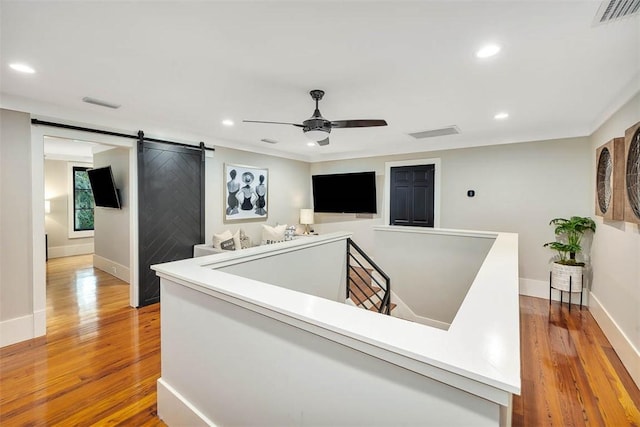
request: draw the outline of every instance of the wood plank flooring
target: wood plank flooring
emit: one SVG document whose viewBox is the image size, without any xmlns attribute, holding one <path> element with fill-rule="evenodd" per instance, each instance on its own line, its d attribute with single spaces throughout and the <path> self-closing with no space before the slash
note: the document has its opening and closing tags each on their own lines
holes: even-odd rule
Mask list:
<svg viewBox="0 0 640 427">
<path fill-rule="evenodd" d="M 96 425 L 151 426 L 164 425 L 156 416 L 156 381 L 160 374 L 160 321 L 159 304 L 135 310 L 128 307 L 128 284 L 92 267 L 90 255 L 49 260 L 47 267 L 47 298 L 48 332 L 46 337 L 0 349 L 0 426 L 51 425 Z M 569 314 L 567 307 L 541 299 L 520 297 L 521 318 L 522 396 L 514 396 L 513 425 L 530 427 L 547 426 L 640 426 L 640 393 L 587 309 L 573 309 Z"/>
<path fill-rule="evenodd" d="M 135 310 L 128 306 L 128 284 L 93 267 L 91 255 L 48 260 L 47 266 L 47 336 L 0 349 L 0 426 L 46 425 L 164 425 L 156 416 L 156 382 L 160 373 L 160 321 L 159 304 Z"/>
<path fill-rule="evenodd" d="M 604 426 L 609 427 L 640 426 L 640 392 L 587 308 L 580 309 L 574 305 L 570 313 L 566 303 L 561 306 L 558 301 L 549 306 L 548 300 L 520 296 L 521 362 L 522 395 L 514 396 L 513 426 Z"/>
</svg>

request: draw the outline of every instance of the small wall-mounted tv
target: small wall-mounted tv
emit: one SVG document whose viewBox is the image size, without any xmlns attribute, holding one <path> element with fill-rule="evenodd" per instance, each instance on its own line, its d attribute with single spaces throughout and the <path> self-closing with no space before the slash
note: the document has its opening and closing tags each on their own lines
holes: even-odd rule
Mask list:
<svg viewBox="0 0 640 427">
<path fill-rule="evenodd" d="M 375 171 L 367 172 L 321 175 L 312 175 L 314 212 L 336 213 L 377 213 Z"/>
<path fill-rule="evenodd" d="M 115 184 L 112 171 L 111 166 L 104 167 L 87 170 L 94 198 L 95 204 L 98 207 L 121 208 L 120 197 L 119 192 Z"/>
</svg>

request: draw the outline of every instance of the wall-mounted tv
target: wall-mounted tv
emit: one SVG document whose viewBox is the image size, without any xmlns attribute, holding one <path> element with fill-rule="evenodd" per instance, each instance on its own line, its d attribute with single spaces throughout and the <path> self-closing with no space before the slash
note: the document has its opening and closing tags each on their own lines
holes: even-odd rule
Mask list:
<svg viewBox="0 0 640 427">
<path fill-rule="evenodd" d="M 321 175 L 312 175 L 314 212 L 336 213 L 377 213 L 375 171 L 367 172 Z"/>
<path fill-rule="evenodd" d="M 112 171 L 111 166 L 104 167 L 87 170 L 96 206 L 98 207 L 121 208 L 119 192 L 115 184 Z"/>
</svg>

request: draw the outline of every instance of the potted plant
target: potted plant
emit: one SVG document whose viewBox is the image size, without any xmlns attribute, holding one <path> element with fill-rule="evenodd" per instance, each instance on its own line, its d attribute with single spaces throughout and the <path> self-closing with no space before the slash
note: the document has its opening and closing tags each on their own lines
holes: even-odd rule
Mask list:
<svg viewBox="0 0 640 427">
<path fill-rule="evenodd" d="M 562 291 L 581 292 L 584 262 L 579 261 L 576 257 L 582 252 L 582 239 L 585 233 L 590 231 L 595 233 L 596 225 L 592 218 L 573 216 L 570 219 L 560 218 L 551 219 L 550 224 L 555 226 L 556 241 L 545 243 L 543 247 L 548 247 L 553 250 L 557 251 L 558 255 L 553 264 L 551 278 L 551 286 Z"/>
</svg>

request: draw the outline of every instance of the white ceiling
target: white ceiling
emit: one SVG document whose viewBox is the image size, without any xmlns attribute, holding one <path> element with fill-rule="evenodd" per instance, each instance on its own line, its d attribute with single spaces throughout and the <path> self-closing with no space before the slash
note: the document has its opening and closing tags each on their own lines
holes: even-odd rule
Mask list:
<svg viewBox="0 0 640 427">
<path fill-rule="evenodd" d="M 637 16 L 595 27 L 592 22 L 601 2 L 595 1 L 450 1 L 376 2 L 356 1 L 114 2 L 1 2 L 1 106 L 132 131 L 143 129 L 147 135 L 174 137 L 313 161 L 588 135 L 614 111 L 640 89 L 640 20 Z M 242 123 L 242 119 L 301 122 L 313 114 L 313 103 L 307 91 L 318 88 L 327 91 L 319 110 L 330 120 L 368 118 L 388 120 L 389 127 L 333 130 L 329 147 L 308 147 L 300 129 L 292 126 Z M 462 134 L 416 141 L 406 134 L 457 124 Z M 488 41 L 500 44 L 503 50 L 495 57 L 479 61 L 474 52 Z M 123 105 L 116 111 L 81 102 L 85 95 Z M 20 74 L 8 68 L 11 62 L 26 62 L 38 71 L 31 75 Z M 497 121 L 492 118 L 498 111 L 509 111 L 508 120 Z M 224 127 L 220 121 L 228 118 L 236 121 L 233 127 Z M 275 146 L 259 141 L 263 138 L 278 140 Z"/>
<path fill-rule="evenodd" d="M 45 159 L 56 160 L 67 160 L 93 163 L 93 155 L 100 152 L 115 148 L 113 147 L 93 142 L 67 139 L 58 137 L 44 136 L 43 147 Z"/>
</svg>

